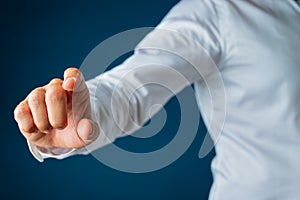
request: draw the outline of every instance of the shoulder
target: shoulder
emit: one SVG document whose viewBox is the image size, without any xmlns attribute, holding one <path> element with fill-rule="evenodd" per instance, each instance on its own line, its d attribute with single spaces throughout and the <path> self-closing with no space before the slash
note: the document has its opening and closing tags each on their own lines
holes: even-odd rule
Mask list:
<svg viewBox="0 0 300 200">
<path fill-rule="evenodd" d="M 205 18 L 213 18 L 217 17 L 220 11 L 219 10 L 223 0 L 181 0 L 178 4 L 174 6 L 166 17 L 167 18 L 178 18 L 176 17 L 190 18 L 196 21 Z"/>
</svg>

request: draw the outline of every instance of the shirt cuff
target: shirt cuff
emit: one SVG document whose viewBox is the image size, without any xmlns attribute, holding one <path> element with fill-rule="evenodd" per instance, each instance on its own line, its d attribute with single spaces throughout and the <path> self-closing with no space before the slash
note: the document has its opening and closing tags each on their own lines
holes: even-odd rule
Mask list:
<svg viewBox="0 0 300 200">
<path fill-rule="evenodd" d="M 45 160 L 43 159 L 50 158 L 63 159 L 72 155 L 74 155 L 76 149 L 60 148 L 45 148 L 39 147 L 27 140 L 28 146 L 31 153 L 34 157 L 36 159 L 40 162 L 42 162 Z"/>
</svg>

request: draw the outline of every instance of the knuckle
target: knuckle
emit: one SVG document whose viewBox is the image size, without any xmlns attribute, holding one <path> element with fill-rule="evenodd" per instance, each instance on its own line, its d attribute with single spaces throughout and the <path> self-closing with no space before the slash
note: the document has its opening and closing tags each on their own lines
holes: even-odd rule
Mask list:
<svg viewBox="0 0 300 200">
<path fill-rule="evenodd" d="M 31 117 L 28 114 L 28 113 L 27 109 L 26 109 L 20 108 L 22 109 L 17 109 L 15 112 L 15 119 L 17 122 L 20 130 L 24 132 L 31 133 L 35 131 L 35 126 L 33 122 Z"/>
<path fill-rule="evenodd" d="M 55 78 L 51 80 L 49 84 L 51 85 L 54 84 L 62 84 L 62 80 L 58 78 Z"/>
<path fill-rule="evenodd" d="M 26 116 L 28 111 L 24 107 L 21 106 L 17 107 L 14 111 L 14 118 L 17 120 L 22 118 Z"/>
<path fill-rule="evenodd" d="M 38 88 L 34 90 L 29 94 L 28 103 L 31 105 L 39 105 L 43 100 L 44 102 L 45 95 L 44 91 L 42 89 Z"/>
<path fill-rule="evenodd" d="M 54 102 L 63 100 L 65 96 L 65 91 L 59 86 L 60 87 L 54 86 L 53 86 L 49 88 L 46 93 L 46 97 L 47 101 Z"/>
</svg>

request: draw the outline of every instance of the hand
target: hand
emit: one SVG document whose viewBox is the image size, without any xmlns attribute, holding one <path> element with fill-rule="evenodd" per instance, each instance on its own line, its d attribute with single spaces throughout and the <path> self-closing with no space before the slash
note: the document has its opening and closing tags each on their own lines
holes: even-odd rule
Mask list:
<svg viewBox="0 0 300 200">
<path fill-rule="evenodd" d="M 40 147 L 49 148 L 55 147 L 64 148 L 80 148 L 94 141 L 99 136 L 99 128 L 97 124 L 91 120 L 91 107 L 89 95 L 89 91 L 86 85 L 82 74 L 77 68 L 69 68 L 64 73 L 64 80 L 58 79 L 53 79 L 46 85 L 35 89 L 15 108 L 14 115 L 20 130 L 27 140 Z"/>
</svg>

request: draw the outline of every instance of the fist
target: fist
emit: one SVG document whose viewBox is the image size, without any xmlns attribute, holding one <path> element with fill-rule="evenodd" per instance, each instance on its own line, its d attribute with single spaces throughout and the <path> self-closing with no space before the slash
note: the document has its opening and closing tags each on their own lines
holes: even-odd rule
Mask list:
<svg viewBox="0 0 300 200">
<path fill-rule="evenodd" d="M 77 68 L 69 68 L 64 73 L 64 79 L 53 79 L 45 86 L 34 89 L 14 110 L 14 116 L 20 130 L 24 137 L 32 143 L 40 147 L 49 148 L 55 147 L 62 148 L 80 148 L 94 141 L 99 136 L 99 128 L 96 122 L 92 121 L 91 112 L 91 105 L 89 96 L 89 92 L 82 74 Z"/>
</svg>

